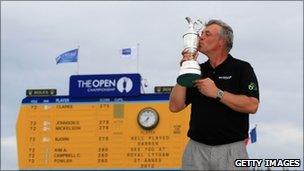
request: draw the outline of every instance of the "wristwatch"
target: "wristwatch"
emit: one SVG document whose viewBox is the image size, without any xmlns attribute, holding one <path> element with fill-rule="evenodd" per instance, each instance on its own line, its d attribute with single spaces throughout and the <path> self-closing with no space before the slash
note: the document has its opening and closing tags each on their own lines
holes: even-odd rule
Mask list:
<svg viewBox="0 0 304 171">
<path fill-rule="evenodd" d="M 219 89 L 217 93 L 216 99 L 219 101 L 221 100 L 224 94 L 224 91 L 223 91 Z"/>
</svg>

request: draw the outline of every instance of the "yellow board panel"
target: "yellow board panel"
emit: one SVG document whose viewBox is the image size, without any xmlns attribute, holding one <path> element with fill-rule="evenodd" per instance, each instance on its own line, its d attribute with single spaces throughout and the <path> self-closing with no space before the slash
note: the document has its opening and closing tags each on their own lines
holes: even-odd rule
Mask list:
<svg viewBox="0 0 304 171">
<path fill-rule="evenodd" d="M 179 169 L 181 166 L 181 159 L 184 147 L 188 139 L 186 135 L 188 129 L 189 113 L 189 107 L 178 113 L 173 113 L 168 110 L 168 101 L 153 102 L 145 101 L 144 102 L 112 103 L 89 103 L 47 104 L 25 104 L 21 106 L 17 124 L 18 157 L 20 169 L 74 169 L 78 168 L 91 169 L 123 169 L 148 168 Z M 142 128 L 139 124 L 137 119 L 140 111 L 148 108 L 157 111 L 159 117 L 159 121 L 155 128 L 148 130 Z"/>
</svg>

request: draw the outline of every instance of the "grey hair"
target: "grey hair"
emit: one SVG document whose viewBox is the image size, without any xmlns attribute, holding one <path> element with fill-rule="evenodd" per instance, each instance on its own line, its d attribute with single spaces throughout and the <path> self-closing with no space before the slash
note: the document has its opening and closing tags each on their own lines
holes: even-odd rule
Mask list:
<svg viewBox="0 0 304 171">
<path fill-rule="evenodd" d="M 211 25 L 214 24 L 219 25 L 221 28 L 220 33 L 219 33 L 221 37 L 225 39 L 226 41 L 226 51 L 228 52 L 232 49 L 233 45 L 233 31 L 231 27 L 229 25 L 222 21 L 220 20 L 212 19 L 210 20 L 206 23 L 205 24 L 206 27 Z"/>
</svg>

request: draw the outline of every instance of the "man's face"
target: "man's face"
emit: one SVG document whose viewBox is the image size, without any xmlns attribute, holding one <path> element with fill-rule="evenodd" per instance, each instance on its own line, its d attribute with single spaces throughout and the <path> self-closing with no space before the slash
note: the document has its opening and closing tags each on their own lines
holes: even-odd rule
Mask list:
<svg viewBox="0 0 304 171">
<path fill-rule="evenodd" d="M 218 50 L 220 50 L 221 46 L 223 46 L 223 39 L 221 39 L 220 35 L 219 35 L 221 27 L 219 25 L 214 24 L 207 26 L 202 32 L 199 41 L 199 43 L 198 50 L 202 53 L 207 55 L 211 53 L 209 52 L 214 52 Z"/>
</svg>

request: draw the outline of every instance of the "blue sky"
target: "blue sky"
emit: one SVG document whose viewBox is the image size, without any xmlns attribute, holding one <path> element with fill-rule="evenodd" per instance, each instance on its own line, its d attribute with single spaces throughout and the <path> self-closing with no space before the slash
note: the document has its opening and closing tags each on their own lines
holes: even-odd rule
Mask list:
<svg viewBox="0 0 304 171">
<path fill-rule="evenodd" d="M 64 2 L 55 1 L 43 2 L 1 1 L 1 169 L 17 169 L 17 156 L 15 136 L 15 126 L 21 101 L 25 96 L 26 89 L 37 88 L 56 88 L 59 95 L 67 95 L 69 76 L 77 73 L 77 63 L 55 65 L 55 57 L 62 53 L 80 46 L 79 53 L 79 74 L 133 73 L 138 72 L 147 80 L 148 86 L 144 91 L 151 94 L 156 86 L 174 85 L 179 69 L 178 63 L 180 59 L 182 48 L 182 36 L 187 28 L 185 17 L 188 16 L 206 21 L 213 18 L 220 19 L 231 25 L 234 30 L 234 46 L 230 53 L 235 57 L 247 61 L 252 65 L 258 78 L 260 90 L 260 106 L 256 115 L 250 115 L 251 125 L 257 124 L 258 142 L 247 146 L 250 158 L 299 158 L 303 161 L 303 13 L 303 1 L 289 1 L 245 2 L 236 1 L 214 2 L 201 1 L 184 2 L 180 1 L 152 2 L 146 1 L 118 2 L 112 1 L 106 2 L 86 1 Z M 139 42 L 139 59 L 122 60 L 119 55 L 119 50 L 124 47 L 136 46 Z M 205 61 L 206 57 L 200 53 L 199 62 Z"/>
</svg>

